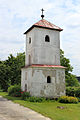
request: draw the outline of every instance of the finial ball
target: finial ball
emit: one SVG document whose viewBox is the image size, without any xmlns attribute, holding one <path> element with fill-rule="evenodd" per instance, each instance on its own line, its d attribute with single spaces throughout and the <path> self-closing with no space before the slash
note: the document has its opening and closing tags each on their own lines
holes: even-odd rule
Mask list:
<svg viewBox="0 0 80 120">
<path fill-rule="evenodd" d="M 43 20 L 44 17 L 43 13 L 44 9 L 42 7 L 41 12 L 42 10 L 42 15 L 41 16 Z"/>
</svg>

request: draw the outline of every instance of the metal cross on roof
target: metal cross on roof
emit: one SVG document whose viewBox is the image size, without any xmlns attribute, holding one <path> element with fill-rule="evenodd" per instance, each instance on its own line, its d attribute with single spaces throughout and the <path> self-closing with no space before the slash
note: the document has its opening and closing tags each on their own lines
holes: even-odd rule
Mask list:
<svg viewBox="0 0 80 120">
<path fill-rule="evenodd" d="M 44 17 L 43 13 L 44 9 L 42 7 L 41 12 L 42 10 L 42 15 L 41 16 L 43 20 Z"/>
</svg>

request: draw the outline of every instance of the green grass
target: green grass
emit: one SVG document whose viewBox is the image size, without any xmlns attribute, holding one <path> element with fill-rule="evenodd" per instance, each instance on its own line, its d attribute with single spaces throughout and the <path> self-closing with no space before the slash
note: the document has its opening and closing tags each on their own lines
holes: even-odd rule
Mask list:
<svg viewBox="0 0 80 120">
<path fill-rule="evenodd" d="M 45 116 L 46 116 L 52 119 L 53 120 L 80 120 L 80 103 L 76 104 L 65 104 L 59 103 L 55 101 L 53 103 L 53 101 L 38 103 L 30 102 L 22 100 L 19 99 L 21 98 L 11 97 L 6 94 L 8 93 L 2 92 L 0 92 L 0 95 L 10 100 L 11 100 L 16 103 L 20 103 L 19 104 L 32 109 L 35 111 L 36 111 L 44 115 Z M 66 108 L 64 109 L 60 109 L 56 107 L 58 106 L 63 106 Z"/>
</svg>

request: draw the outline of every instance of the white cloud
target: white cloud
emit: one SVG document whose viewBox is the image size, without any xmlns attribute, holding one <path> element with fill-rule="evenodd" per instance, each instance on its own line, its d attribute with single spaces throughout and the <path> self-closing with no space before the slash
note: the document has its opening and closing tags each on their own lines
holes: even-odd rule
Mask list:
<svg viewBox="0 0 80 120">
<path fill-rule="evenodd" d="M 74 72 L 76 75 L 80 75 L 80 52 L 79 54 L 80 48 L 80 36 L 79 38 L 80 32 L 80 0 L 41 0 L 19 0 L 0 0 L 0 58 L 2 59 L 6 59 L 9 54 L 12 53 L 15 55 L 18 52 L 23 52 L 24 50 L 24 44 L 25 39 L 23 35 L 23 34 L 27 29 L 29 27 L 40 19 L 40 15 L 41 15 L 40 9 L 43 8 L 45 9 L 44 14 L 45 12 L 45 19 L 63 28 L 64 30 L 65 31 L 61 32 L 61 49 L 62 47 L 65 53 L 65 56 L 69 58 L 74 68 Z"/>
</svg>

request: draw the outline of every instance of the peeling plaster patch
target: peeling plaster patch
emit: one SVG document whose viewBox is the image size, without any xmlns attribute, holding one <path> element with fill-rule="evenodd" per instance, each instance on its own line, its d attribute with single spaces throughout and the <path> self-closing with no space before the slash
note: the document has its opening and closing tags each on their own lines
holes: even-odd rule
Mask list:
<svg viewBox="0 0 80 120">
<path fill-rule="evenodd" d="M 57 95 L 60 95 L 60 85 L 58 84 L 56 84 L 56 89 Z"/>
<path fill-rule="evenodd" d="M 64 80 L 64 75 L 62 71 L 62 73 L 58 72 L 59 80 L 62 81 Z"/>
<path fill-rule="evenodd" d="M 32 77 L 34 74 L 35 70 L 32 68 Z"/>
<path fill-rule="evenodd" d="M 40 93 L 43 97 L 44 95 L 45 97 L 44 90 L 41 90 Z"/>
<path fill-rule="evenodd" d="M 48 76 L 55 77 L 56 75 L 56 70 L 42 70 L 42 72 L 46 78 Z"/>
<path fill-rule="evenodd" d="M 65 86 L 63 82 L 62 84 L 60 81 L 60 84 L 56 84 L 56 89 L 57 95 L 60 95 L 60 91 L 62 93 L 64 93 Z"/>
<path fill-rule="evenodd" d="M 44 84 L 44 89 L 46 89 L 46 86 Z"/>
</svg>

